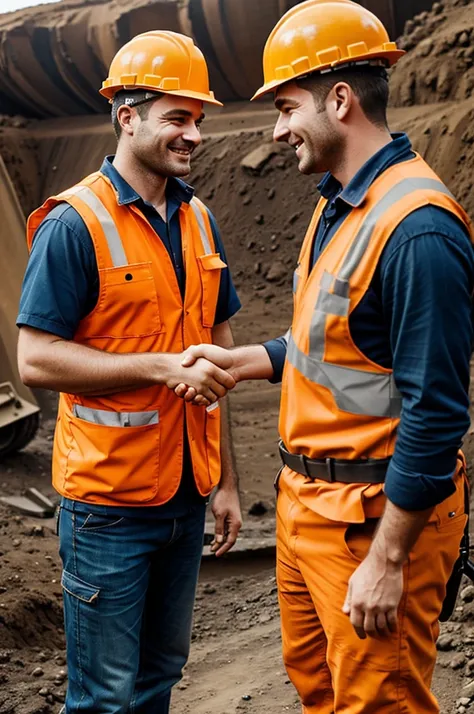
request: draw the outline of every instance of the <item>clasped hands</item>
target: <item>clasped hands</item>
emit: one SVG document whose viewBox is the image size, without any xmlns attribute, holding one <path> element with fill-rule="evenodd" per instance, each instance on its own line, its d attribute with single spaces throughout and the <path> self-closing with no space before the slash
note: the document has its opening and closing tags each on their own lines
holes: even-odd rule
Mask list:
<svg viewBox="0 0 474 714">
<path fill-rule="evenodd" d="M 221 398 L 234 388 L 238 380 L 236 366 L 233 359 L 232 352 L 216 345 L 202 344 L 200 345 L 192 346 L 182 353 L 173 357 L 176 361 L 173 377 L 168 381 L 168 386 L 174 390 L 176 395 L 197 406 L 207 407 Z"/>
</svg>

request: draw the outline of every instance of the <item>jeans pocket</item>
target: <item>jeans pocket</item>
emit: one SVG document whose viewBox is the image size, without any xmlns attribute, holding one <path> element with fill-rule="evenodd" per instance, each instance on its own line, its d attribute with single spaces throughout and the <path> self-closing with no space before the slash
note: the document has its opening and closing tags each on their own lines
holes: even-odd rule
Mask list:
<svg viewBox="0 0 474 714">
<path fill-rule="evenodd" d="M 122 523 L 126 519 L 123 517 L 118 517 L 112 514 L 109 515 L 92 513 L 86 514 L 75 513 L 75 528 L 77 532 L 95 531 L 116 526 Z"/>
<path fill-rule="evenodd" d="M 97 586 L 92 585 L 83 581 L 76 576 L 66 571 L 63 571 L 61 582 L 62 587 L 65 592 L 83 602 L 90 604 L 95 604 L 99 598 L 100 590 Z"/>
</svg>

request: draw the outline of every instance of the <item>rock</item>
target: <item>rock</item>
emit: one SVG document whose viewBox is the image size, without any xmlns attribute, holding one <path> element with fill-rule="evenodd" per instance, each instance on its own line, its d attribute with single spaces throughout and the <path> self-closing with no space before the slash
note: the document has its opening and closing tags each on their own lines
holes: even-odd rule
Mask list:
<svg viewBox="0 0 474 714">
<path fill-rule="evenodd" d="M 461 705 L 458 709 L 458 714 L 466 714 L 467 710 L 464 706 Z"/>
<path fill-rule="evenodd" d="M 288 222 L 292 225 L 293 224 L 300 218 L 301 214 L 302 213 L 296 212 L 298 213 L 295 213 L 290 217 Z"/>
<path fill-rule="evenodd" d="M 269 622 L 273 619 L 271 615 L 268 613 L 264 613 L 260 615 L 258 619 L 259 624 L 264 624 Z"/>
<path fill-rule="evenodd" d="M 54 704 L 54 698 L 52 694 L 48 694 L 46 697 L 46 701 L 50 704 Z"/>
<path fill-rule="evenodd" d="M 11 651 L 9 651 L 5 650 L 5 651 L 0 652 L 0 664 L 5 664 L 9 662 L 11 657 Z"/>
<path fill-rule="evenodd" d="M 44 670 L 40 667 L 38 666 L 32 670 L 31 675 L 34 677 L 42 677 L 44 674 Z"/>
<path fill-rule="evenodd" d="M 215 156 L 216 160 L 221 161 L 228 155 L 228 148 L 224 148 L 220 153 Z"/>
<path fill-rule="evenodd" d="M 247 694 L 246 694 L 242 696 L 242 700 L 245 701 L 250 701 L 252 699 L 251 695 Z"/>
<path fill-rule="evenodd" d="M 288 270 L 286 266 L 281 261 L 277 260 L 273 264 L 270 268 L 266 276 L 267 282 L 277 282 L 284 279 L 288 276 Z"/>
<path fill-rule="evenodd" d="M 438 15 L 442 13 L 444 8 L 442 3 L 440 2 L 435 2 L 432 7 L 432 12 L 436 15 Z"/>
<path fill-rule="evenodd" d="M 432 51 L 433 49 L 433 41 L 429 38 L 425 40 L 419 44 L 418 49 L 421 56 L 425 57 L 429 55 Z"/>
<path fill-rule="evenodd" d="M 266 143 L 261 145 L 252 151 L 243 158 L 240 165 L 244 169 L 257 172 L 261 170 L 270 159 L 276 152 L 276 148 L 273 143 Z"/>
<path fill-rule="evenodd" d="M 458 39 L 458 45 L 462 47 L 469 47 L 470 43 L 470 39 L 469 34 L 465 31 L 460 34 L 460 35 Z"/>
<path fill-rule="evenodd" d="M 38 692 L 39 695 L 43 697 L 45 697 L 49 695 L 50 694 L 50 690 L 46 687 L 42 687 Z"/>
<path fill-rule="evenodd" d="M 474 680 L 470 682 L 462 688 L 461 692 L 462 696 L 471 699 L 474 695 Z"/>
<path fill-rule="evenodd" d="M 267 198 L 270 200 L 272 200 L 275 196 L 276 192 L 275 188 L 270 188 L 267 194 Z"/>
<path fill-rule="evenodd" d="M 7 588 L 3 586 L 1 586 L 0 589 L 0 594 L 5 594 L 3 593 L 7 592 Z"/>
<path fill-rule="evenodd" d="M 37 525 L 32 528 L 32 535 L 38 537 L 43 537 L 44 535 L 44 530 L 42 526 Z"/>
<path fill-rule="evenodd" d="M 456 670 L 462 668 L 466 663 L 466 656 L 462 653 L 457 653 L 453 658 L 450 663 L 450 667 L 454 670 Z"/>
<path fill-rule="evenodd" d="M 261 225 L 265 222 L 265 218 L 263 214 L 257 214 L 254 218 L 255 222 L 259 225 Z"/>
<path fill-rule="evenodd" d="M 278 243 L 276 243 L 272 245 L 270 249 L 273 252 L 275 252 L 280 249 L 278 248 L 280 247 Z"/>
<path fill-rule="evenodd" d="M 49 656 L 44 652 L 40 652 L 38 656 L 38 661 L 41 662 L 46 662 L 49 660 Z"/>
<path fill-rule="evenodd" d="M 466 697 L 461 697 L 463 698 L 458 699 L 456 703 L 457 706 L 468 706 L 470 702 L 470 699 Z"/>
<path fill-rule="evenodd" d="M 256 245 L 255 241 L 251 240 L 247 243 L 247 248 L 248 250 L 252 250 Z"/>
<path fill-rule="evenodd" d="M 438 638 L 437 643 L 437 649 L 440 651 L 448 651 L 454 649 L 454 639 L 453 635 L 449 634 L 443 634 Z"/>
<path fill-rule="evenodd" d="M 252 201 L 251 197 L 250 196 L 246 196 L 243 201 L 243 205 L 249 205 Z"/>
<path fill-rule="evenodd" d="M 466 672 L 469 676 L 470 675 L 474 674 L 474 659 L 472 659 L 468 661 L 466 667 Z"/>
<path fill-rule="evenodd" d="M 253 503 L 249 509 L 248 514 L 252 516 L 261 516 L 268 512 L 268 508 L 265 503 L 261 501 L 256 501 L 258 502 Z"/>
<path fill-rule="evenodd" d="M 204 587 L 203 589 L 203 593 L 207 595 L 211 595 L 216 593 L 216 588 L 213 586 L 207 583 Z"/>
<path fill-rule="evenodd" d="M 473 585 L 469 585 L 463 589 L 460 594 L 461 599 L 465 602 L 472 602 L 474 599 L 474 587 Z"/>
<path fill-rule="evenodd" d="M 12 541 L 12 545 L 15 547 L 19 547 L 21 545 L 21 541 L 19 539 L 15 539 Z"/>
<path fill-rule="evenodd" d="M 244 184 L 239 190 L 239 195 L 243 196 L 248 193 L 248 186 Z"/>
<path fill-rule="evenodd" d="M 262 263 L 261 261 L 257 261 L 254 265 L 254 273 L 258 275 L 261 273 L 262 269 Z"/>
</svg>

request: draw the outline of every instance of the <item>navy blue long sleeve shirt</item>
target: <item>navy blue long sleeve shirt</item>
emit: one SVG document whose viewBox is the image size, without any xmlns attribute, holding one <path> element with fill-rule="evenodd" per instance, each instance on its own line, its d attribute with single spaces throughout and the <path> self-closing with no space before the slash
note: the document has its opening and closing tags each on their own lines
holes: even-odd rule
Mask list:
<svg viewBox="0 0 474 714">
<path fill-rule="evenodd" d="M 99 296 L 99 276 L 94 247 L 88 229 L 78 212 L 67 203 L 61 203 L 50 212 L 37 229 L 23 283 L 17 325 L 36 328 L 68 340 L 73 338 L 80 322 L 94 309 Z M 167 188 L 167 221 L 164 221 L 152 205 L 142 199 L 114 168 L 111 157 L 106 157 L 100 171 L 109 178 L 117 192 L 119 203 L 125 205 L 133 203 L 143 214 L 167 249 L 174 266 L 182 295 L 185 289 L 185 278 L 179 217 L 179 208 L 183 202 L 190 202 L 194 193 L 192 188 L 179 179 L 169 178 Z M 130 507 L 111 507 L 78 503 L 63 499 L 63 507 L 105 515 L 110 512 L 123 517 L 136 517 L 175 518 L 183 515 L 203 499 L 198 492 L 194 482 L 189 446 L 185 437 L 182 478 L 178 493 L 164 505 L 137 509 Z M 215 319 L 215 324 L 219 324 L 231 318 L 241 307 L 229 270 L 225 268 L 222 272 Z M 215 219 L 209 212 L 216 249 L 226 263 L 225 252 Z"/>
<path fill-rule="evenodd" d="M 469 367 L 473 341 L 472 294 L 474 287 L 474 252 L 468 232 L 455 216 L 438 207 L 426 206 L 413 212 L 399 224 L 385 247 L 369 290 L 350 317 L 350 330 L 354 342 L 369 359 L 384 367 L 393 369 L 395 381 L 402 396 L 402 412 L 394 454 L 386 476 L 385 491 L 390 501 L 407 510 L 423 510 L 438 504 L 454 491 L 453 476 L 456 464 L 456 455 L 469 424 Z M 410 141 L 405 134 L 394 134 L 392 142 L 375 154 L 359 171 L 344 190 L 334 177 L 327 173 L 318 187 L 322 196 L 329 200 L 316 231 L 313 250 L 313 265 L 322 251 L 354 207 L 361 205 L 372 182 L 390 166 L 413 158 Z M 285 338 L 264 343 L 274 367 L 274 381 L 281 381 L 286 352 Z"/>
</svg>

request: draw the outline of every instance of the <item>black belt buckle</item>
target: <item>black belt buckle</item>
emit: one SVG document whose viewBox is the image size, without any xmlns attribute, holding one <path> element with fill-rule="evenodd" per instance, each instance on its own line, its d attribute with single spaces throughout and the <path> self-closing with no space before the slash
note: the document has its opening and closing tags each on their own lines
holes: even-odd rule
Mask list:
<svg viewBox="0 0 474 714">
<path fill-rule="evenodd" d="M 335 462 L 333 458 L 327 458 L 325 459 L 326 463 L 326 470 L 328 477 L 328 481 L 332 483 L 336 480 L 335 477 Z"/>
</svg>

